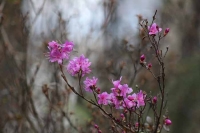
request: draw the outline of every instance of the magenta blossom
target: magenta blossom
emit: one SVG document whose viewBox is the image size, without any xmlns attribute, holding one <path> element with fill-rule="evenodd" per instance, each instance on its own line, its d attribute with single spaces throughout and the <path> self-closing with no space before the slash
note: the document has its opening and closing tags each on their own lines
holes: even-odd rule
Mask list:
<svg viewBox="0 0 200 133">
<path fill-rule="evenodd" d="M 150 26 L 148 26 L 149 34 L 150 35 L 156 35 L 158 32 L 162 31 L 162 28 L 158 28 L 160 27 L 155 23 L 154 23 Z"/>
<path fill-rule="evenodd" d="M 63 61 L 62 54 L 59 49 L 56 48 L 50 51 L 48 56 L 51 63 L 52 62 L 58 62 L 58 64 L 62 64 L 62 59 Z"/>
<path fill-rule="evenodd" d="M 48 47 L 50 51 L 55 48 L 59 48 L 60 44 L 59 45 L 56 41 L 53 41 L 49 42 L 47 47 Z"/>
<path fill-rule="evenodd" d="M 96 84 L 98 80 L 98 78 L 93 77 L 93 79 L 89 79 L 88 76 L 84 82 L 85 87 L 84 85 L 84 87 L 85 91 L 92 92 L 92 89 L 96 89 Z"/>
<path fill-rule="evenodd" d="M 86 56 L 82 55 L 80 57 L 76 57 L 72 60 L 70 61 L 67 67 L 67 71 L 73 76 L 74 76 L 79 73 L 80 74 L 82 75 L 80 76 L 85 76 L 83 75 L 90 73 L 91 71 L 89 67 L 91 64 L 92 63 L 88 61 L 90 60 L 84 57 Z"/>
<path fill-rule="evenodd" d="M 130 89 L 127 84 L 121 85 L 121 84 L 117 86 L 119 87 L 111 88 L 111 89 L 114 95 L 118 97 L 122 97 L 125 98 L 127 94 L 129 94 L 133 91 L 131 87 Z"/>
<path fill-rule="evenodd" d="M 123 97 L 121 100 L 120 97 L 116 96 L 112 93 L 109 94 L 109 100 L 108 98 L 109 104 L 110 104 L 116 108 L 117 109 L 121 108 L 121 106 L 123 102 L 122 99 L 123 101 Z"/>
<path fill-rule="evenodd" d="M 68 59 L 69 57 L 69 53 L 73 50 L 74 44 L 71 42 L 66 41 L 65 44 L 64 43 L 61 47 L 62 58 Z"/>
<path fill-rule="evenodd" d="M 114 86 L 114 88 L 111 88 L 112 91 L 115 96 L 121 96 L 125 98 L 127 93 L 128 94 L 129 94 L 133 91 L 131 87 L 130 89 L 127 84 L 121 85 L 120 83 L 122 79 L 122 77 L 119 78 L 121 79 L 114 81 L 112 81 Z"/>
<path fill-rule="evenodd" d="M 144 106 L 145 105 L 145 101 L 144 100 L 145 96 L 141 90 L 139 91 L 141 92 L 137 93 L 137 107 Z"/>
<path fill-rule="evenodd" d="M 123 84 L 125 85 L 119 85 L 118 88 L 119 88 L 121 92 L 119 93 L 118 94 L 124 97 L 126 97 L 126 95 L 131 93 L 133 91 L 131 87 L 130 89 L 127 84 Z"/>
<path fill-rule="evenodd" d="M 116 87 L 117 88 L 119 86 L 122 79 L 122 75 L 119 80 L 113 81 L 112 79 L 112 82 L 115 88 Z"/>
<path fill-rule="evenodd" d="M 131 87 L 130 89 L 127 84 L 121 85 L 120 83 L 122 79 L 122 76 L 119 80 L 113 81 L 112 82 L 114 86 L 114 88 L 111 88 L 112 92 L 110 95 L 110 102 L 116 109 L 123 108 L 123 99 L 125 99 L 127 95 L 128 94 L 129 94 L 133 91 Z"/>
<path fill-rule="evenodd" d="M 142 91 L 140 91 L 140 92 L 136 94 L 136 93 L 131 94 L 133 95 L 128 95 L 127 99 L 125 99 L 124 107 L 126 107 L 130 109 L 131 108 L 135 106 L 137 106 L 139 109 L 140 106 L 144 106 L 145 104 L 144 97 L 145 97 Z"/>
<path fill-rule="evenodd" d="M 135 93 L 131 95 L 127 95 L 129 96 L 124 100 L 124 105 L 123 103 L 124 108 L 126 108 L 134 110 L 136 108 L 134 108 L 137 104 L 137 95 Z"/>
<path fill-rule="evenodd" d="M 51 42 L 49 42 L 48 45 L 49 52 L 47 54 L 48 57 L 50 62 L 58 62 L 60 65 L 62 62 L 62 55 L 60 51 L 60 44 L 56 43 L 58 42 L 53 41 Z"/>
<path fill-rule="evenodd" d="M 98 94 L 98 104 L 108 105 L 108 102 L 110 98 L 110 95 L 106 92 L 102 92 L 104 93 Z"/>
<path fill-rule="evenodd" d="M 69 57 L 70 52 L 74 49 L 73 48 L 74 44 L 71 42 L 66 42 L 66 43 L 62 45 L 58 44 L 56 41 L 52 41 L 48 43 L 48 47 L 49 51 L 47 54 L 48 58 L 49 58 L 50 62 L 59 62 L 57 63 L 62 64 L 63 59 L 68 59 Z"/>
<path fill-rule="evenodd" d="M 136 105 L 136 103 L 132 101 L 127 98 L 124 100 L 124 102 L 123 107 L 126 108 L 134 110 L 134 108 Z"/>
</svg>

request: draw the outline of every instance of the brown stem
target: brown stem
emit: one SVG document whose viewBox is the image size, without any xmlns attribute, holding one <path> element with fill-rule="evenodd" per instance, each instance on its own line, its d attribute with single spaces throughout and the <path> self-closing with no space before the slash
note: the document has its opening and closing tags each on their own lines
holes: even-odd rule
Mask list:
<svg viewBox="0 0 200 133">
<path fill-rule="evenodd" d="M 82 90 L 81 83 L 82 71 L 80 69 L 80 72 L 78 74 L 79 82 L 79 86 L 82 97 L 83 95 L 83 91 Z"/>
</svg>

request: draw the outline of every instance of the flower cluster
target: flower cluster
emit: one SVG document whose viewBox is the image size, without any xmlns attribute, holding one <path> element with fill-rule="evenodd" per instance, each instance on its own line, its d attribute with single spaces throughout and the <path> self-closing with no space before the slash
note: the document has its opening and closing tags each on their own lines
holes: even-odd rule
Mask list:
<svg viewBox="0 0 200 133">
<path fill-rule="evenodd" d="M 140 108 L 138 107 L 143 106 L 145 105 L 144 98 L 145 100 L 145 96 L 141 90 L 139 93 L 134 93 L 131 95 L 129 94 L 133 91 L 131 87 L 130 89 L 127 84 L 123 84 L 123 85 L 120 83 L 122 78 L 118 79 L 120 80 L 112 81 L 112 82 L 114 86 L 115 87 L 111 88 L 112 93 L 108 94 L 107 92 L 104 92 L 100 94 L 98 94 L 98 104 L 108 105 L 109 104 L 113 106 L 117 109 L 124 109 L 122 108 L 130 109 L 134 110 L 136 108 Z"/>
<path fill-rule="evenodd" d="M 49 51 L 47 54 L 48 58 L 49 58 L 50 62 L 59 62 L 57 63 L 62 64 L 64 58 L 65 59 L 69 59 L 69 55 L 72 50 L 73 50 L 74 44 L 71 42 L 66 41 L 63 45 L 62 43 L 62 45 L 54 41 L 52 41 L 48 43 L 48 47 Z"/>
<path fill-rule="evenodd" d="M 64 44 L 60 44 L 55 41 L 52 41 L 48 43 L 48 47 L 49 51 L 47 54 L 47 56 L 50 62 L 58 62 L 58 64 L 62 64 L 63 63 L 63 59 L 69 59 L 70 52 L 73 50 L 74 44 L 71 42 L 66 41 Z M 83 77 L 86 74 L 90 73 L 91 71 L 89 67 L 91 64 L 92 63 L 88 61 L 90 60 L 84 57 L 86 56 L 82 55 L 79 57 L 75 57 L 73 60 L 69 61 L 69 63 L 67 67 L 67 71 L 73 76 L 77 75 L 75 74 L 79 74 Z M 85 89 L 89 91 L 88 86 L 87 89 Z M 97 81 L 96 79 L 95 83 Z"/>
<path fill-rule="evenodd" d="M 79 57 L 75 57 L 73 60 L 69 61 L 69 63 L 67 67 L 67 71 L 73 76 L 75 76 L 77 74 L 81 74 L 82 77 L 86 74 L 90 73 L 91 71 L 89 67 L 91 64 L 92 63 L 88 61 L 90 60 L 84 57 L 86 56 L 82 55 Z"/>
</svg>

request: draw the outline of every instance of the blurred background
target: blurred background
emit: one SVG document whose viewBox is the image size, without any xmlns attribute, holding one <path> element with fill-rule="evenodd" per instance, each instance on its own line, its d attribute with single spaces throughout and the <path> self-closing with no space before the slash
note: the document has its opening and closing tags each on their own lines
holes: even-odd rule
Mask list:
<svg viewBox="0 0 200 133">
<path fill-rule="evenodd" d="M 4 133 L 27 132 L 43 132 L 50 133 L 65 132 L 69 133 L 74 132 L 97 132 L 92 127 L 93 122 L 97 122 L 104 128 L 105 132 L 109 129 L 108 124 L 105 125 L 103 117 L 99 120 L 97 110 L 78 99 L 69 91 L 61 78 L 57 64 L 49 62 L 44 55 L 47 51 L 48 42 L 52 40 L 56 40 L 63 43 L 67 40 L 75 42 L 75 50 L 71 57 L 83 54 L 91 60 L 93 73 L 89 77 L 95 76 L 99 78 L 99 85 L 102 90 L 109 90 L 112 86 L 111 79 L 117 80 L 122 74 L 123 78 L 123 83 L 127 83 L 134 89 L 136 85 L 148 93 L 157 94 L 158 88 L 156 83 L 150 73 L 141 69 L 139 62 L 140 55 L 146 53 L 148 61 L 152 62 L 155 74 L 158 66 L 151 57 L 152 53 L 149 49 L 150 45 L 148 41 L 142 39 L 142 33 L 139 23 L 141 19 L 147 19 L 151 22 L 156 9 L 158 11 L 156 17 L 156 23 L 164 29 L 170 27 L 170 32 L 161 42 L 163 51 L 169 46 L 166 61 L 166 72 L 167 108 L 172 124 L 170 132 L 175 133 L 179 132 L 182 133 L 195 132 L 200 133 L 200 100 L 199 96 L 200 92 L 199 86 L 200 72 L 200 58 L 199 54 L 200 50 L 200 0 L 105 0 L 23 0 L 0 0 L 0 132 Z M 77 86 L 77 77 L 73 78 L 66 74 L 72 85 Z"/>
</svg>

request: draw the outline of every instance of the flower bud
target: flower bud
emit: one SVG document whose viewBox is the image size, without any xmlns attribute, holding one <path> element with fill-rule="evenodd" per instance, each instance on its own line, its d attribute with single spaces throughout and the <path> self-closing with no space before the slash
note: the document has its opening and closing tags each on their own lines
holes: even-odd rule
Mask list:
<svg viewBox="0 0 200 133">
<path fill-rule="evenodd" d="M 116 119 L 116 122 L 119 123 L 121 121 L 118 119 Z"/>
<path fill-rule="evenodd" d="M 140 60 L 142 63 L 145 59 L 145 55 L 143 55 L 145 54 L 141 55 Z"/>
<path fill-rule="evenodd" d="M 157 103 L 157 97 L 155 95 L 152 100 L 152 103 L 155 104 Z"/>
<path fill-rule="evenodd" d="M 151 69 L 152 65 L 150 62 L 147 67 L 149 69 Z"/>
<path fill-rule="evenodd" d="M 170 29 L 171 28 L 166 28 L 164 32 L 164 36 L 165 36 L 169 33 Z"/>
<path fill-rule="evenodd" d="M 100 130 L 98 130 L 98 133 L 102 133 L 102 131 Z"/>
<path fill-rule="evenodd" d="M 128 111 L 126 108 L 124 111 L 125 114 L 129 112 Z"/>
<path fill-rule="evenodd" d="M 96 124 L 93 126 L 97 129 L 99 129 L 98 125 Z"/>
<path fill-rule="evenodd" d="M 159 32 L 159 26 L 157 24 L 156 28 Z"/>
<path fill-rule="evenodd" d="M 135 124 L 136 129 L 138 126 L 139 128 L 139 123 L 137 121 Z"/>
<path fill-rule="evenodd" d="M 98 93 L 96 94 L 100 94 L 100 90 L 101 92 L 100 88 L 97 88 L 96 92 Z"/>
<path fill-rule="evenodd" d="M 164 124 L 168 126 L 172 124 L 171 120 L 167 118 L 166 118 L 164 122 Z"/>
</svg>

